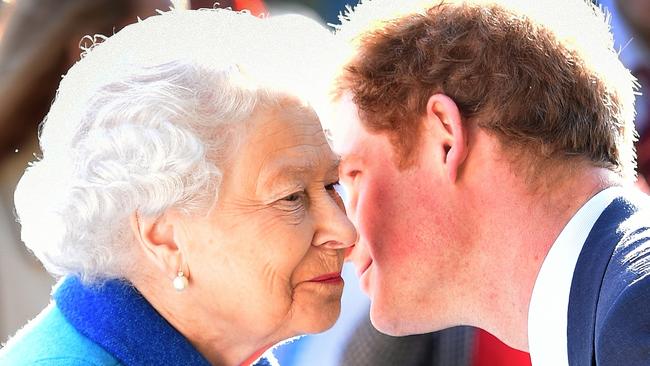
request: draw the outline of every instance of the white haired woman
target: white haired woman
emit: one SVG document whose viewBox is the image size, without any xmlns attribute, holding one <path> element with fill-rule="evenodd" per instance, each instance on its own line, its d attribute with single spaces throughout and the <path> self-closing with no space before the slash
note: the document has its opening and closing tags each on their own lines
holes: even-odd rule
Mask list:
<svg viewBox="0 0 650 366">
<path fill-rule="evenodd" d="M 264 19 L 224 10 L 172 11 L 132 25 L 91 49 L 65 76 L 40 136 L 43 157 L 27 169 L 16 190 L 16 204 L 24 241 L 52 274 L 63 277 L 53 292 L 53 302 L 0 351 L 0 364 L 97 365 L 252 365 L 272 344 L 299 334 L 319 332 L 329 328 L 338 316 L 343 283 L 340 274 L 345 248 L 355 243 L 357 233 L 346 217 L 335 189 L 338 179 L 337 158 L 331 151 L 313 109 L 301 97 L 320 84 L 310 69 L 319 65 L 330 35 L 316 24 L 296 16 Z"/>
</svg>

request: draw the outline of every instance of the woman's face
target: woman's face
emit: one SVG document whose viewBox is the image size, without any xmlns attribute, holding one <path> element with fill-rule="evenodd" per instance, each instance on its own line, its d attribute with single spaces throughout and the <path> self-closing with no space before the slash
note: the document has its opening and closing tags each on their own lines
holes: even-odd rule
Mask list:
<svg viewBox="0 0 650 366">
<path fill-rule="evenodd" d="M 287 100 L 278 109 L 258 111 L 253 117 L 238 150 L 224 172 L 218 200 L 205 217 L 195 217 L 188 220 L 182 239 L 185 243 L 185 262 L 189 270 L 190 288 L 198 296 L 197 305 L 212 316 L 216 326 L 227 323 L 228 330 L 249 339 L 261 339 L 273 342 L 299 334 L 319 332 L 332 326 L 339 314 L 343 283 L 340 276 L 345 248 L 353 244 L 356 239 L 356 231 L 346 217 L 341 199 L 333 188 L 338 181 L 338 158 L 329 148 L 316 115 L 309 109 Z"/>
</svg>

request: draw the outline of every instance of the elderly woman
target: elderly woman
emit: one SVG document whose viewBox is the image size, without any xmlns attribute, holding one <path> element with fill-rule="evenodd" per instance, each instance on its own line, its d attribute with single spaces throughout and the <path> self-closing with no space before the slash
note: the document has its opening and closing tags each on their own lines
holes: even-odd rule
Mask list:
<svg viewBox="0 0 650 366">
<path fill-rule="evenodd" d="M 343 283 L 340 275 L 344 249 L 356 241 L 356 232 L 347 219 L 335 189 L 338 179 L 337 158 L 331 151 L 313 109 L 301 98 L 320 83 L 313 74 L 324 75 L 326 69 L 310 72 L 321 64 L 329 34 L 312 22 L 296 17 L 261 19 L 224 10 L 167 12 L 130 26 L 89 50 L 64 78 L 41 133 L 42 158 L 27 169 L 14 194 L 24 242 L 52 274 L 63 277 L 53 292 L 53 302 L 33 321 L 12 338 L 0 354 L 0 364 L 99 365 L 234 365 L 254 363 L 273 344 L 299 334 L 319 332 L 329 328 L 338 316 Z"/>
</svg>

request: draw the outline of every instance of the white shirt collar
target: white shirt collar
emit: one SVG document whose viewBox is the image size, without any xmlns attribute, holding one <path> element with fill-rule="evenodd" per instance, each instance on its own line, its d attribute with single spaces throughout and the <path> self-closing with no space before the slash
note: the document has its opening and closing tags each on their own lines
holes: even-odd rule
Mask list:
<svg viewBox="0 0 650 366">
<path fill-rule="evenodd" d="M 533 366 L 561 366 L 568 365 L 567 342 L 567 320 L 569 296 L 573 274 L 578 258 L 587 237 L 593 226 L 604 210 L 623 190 L 619 187 L 610 187 L 596 194 L 579 209 L 564 228 L 552 246 L 547 255 L 538 274 L 533 290 L 528 315 L 528 336 L 529 350 Z"/>
</svg>

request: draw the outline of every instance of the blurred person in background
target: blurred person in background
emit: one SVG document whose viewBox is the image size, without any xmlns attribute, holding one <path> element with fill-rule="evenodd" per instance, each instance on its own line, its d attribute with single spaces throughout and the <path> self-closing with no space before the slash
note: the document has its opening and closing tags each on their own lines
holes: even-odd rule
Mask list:
<svg viewBox="0 0 650 366">
<path fill-rule="evenodd" d="M 11 12 L 13 8 L 10 3 L 9 3 L 5 1 L 0 1 L 0 37 L 1 39 L 3 32 L 4 34 L 4 28 L 6 27 L 7 19 L 11 13 Z"/>
<path fill-rule="evenodd" d="M 87 46 L 95 34 L 111 35 L 128 24 L 155 14 L 157 9 L 166 10 L 171 6 L 171 1 L 137 0 L 22 0 L 1 3 L 2 32 L 0 43 L 0 318 L 0 339 L 4 339 L 26 321 L 32 317 L 47 303 L 52 281 L 40 265 L 26 252 L 21 244 L 13 210 L 13 190 L 26 165 L 39 151 L 37 144 L 37 134 L 38 128 L 52 102 L 59 82 L 70 66 L 80 58 L 81 46 Z"/>
<path fill-rule="evenodd" d="M 104 365 L 249 365 L 277 342 L 300 334 L 320 332 L 330 327 L 338 317 L 343 282 L 340 276 L 344 250 L 358 238 L 337 193 L 338 159 L 330 149 L 315 112 L 306 101 L 310 89 L 320 86 L 312 70 L 326 70 L 330 34 L 318 25 L 299 16 L 260 19 L 250 15 L 223 10 L 204 11 L 171 11 L 134 24 L 90 49 L 65 75 L 39 137 L 44 156 L 28 167 L 16 190 L 16 206 L 24 242 L 53 275 L 63 277 L 53 293 L 53 302 L 0 351 L 0 364 L 16 365 L 37 363 L 66 364 L 73 361 Z"/>
<path fill-rule="evenodd" d="M 6 158 L 8 154 L 24 147 L 26 142 L 34 138 L 37 128 L 49 109 L 62 76 L 80 57 L 85 36 L 93 36 L 97 34 L 110 35 L 116 32 L 139 17 L 143 19 L 155 13 L 156 9 L 168 10 L 173 3 L 162 0 L 100 0 L 94 1 L 72 0 L 21 0 L 7 6 L 12 7 L 0 44 L 0 159 Z"/>
<path fill-rule="evenodd" d="M 254 15 L 258 16 L 263 15 L 268 13 L 268 10 L 266 6 L 265 1 L 261 0 L 223 0 L 219 1 L 207 0 L 188 0 L 189 4 L 187 4 L 189 8 L 194 10 L 201 9 L 221 8 L 230 9 L 237 11 L 247 11 Z"/>
</svg>

